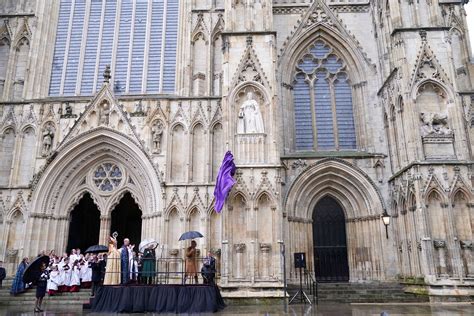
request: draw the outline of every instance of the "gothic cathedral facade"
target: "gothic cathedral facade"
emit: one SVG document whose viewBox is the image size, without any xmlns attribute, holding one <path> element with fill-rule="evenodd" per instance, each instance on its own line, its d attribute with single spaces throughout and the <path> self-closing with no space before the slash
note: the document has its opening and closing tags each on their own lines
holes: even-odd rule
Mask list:
<svg viewBox="0 0 474 316">
<path fill-rule="evenodd" d="M 0 11 L 0 256 L 11 273 L 22 258 L 53 249 L 58 253 L 77 247 L 106 243 L 113 230 L 137 243 L 146 237 L 158 240 L 162 257 L 182 258 L 185 244 L 177 240 L 183 231 L 198 230 L 206 236 L 197 242 L 202 255 L 212 250 L 218 260 L 220 285 L 244 296 L 280 296 L 285 278 L 294 280 L 293 253 L 306 252 L 308 269 L 322 282 L 378 282 L 417 279 L 428 285 L 430 293 L 472 293 L 474 282 L 474 201 L 472 160 L 474 135 L 474 70 L 463 1 L 335 0 L 3 0 Z M 237 166 L 236 183 L 221 214 L 213 211 L 213 193 L 217 171 L 227 149 L 233 152 Z M 390 215 L 390 224 L 384 227 L 383 214 Z"/>
</svg>

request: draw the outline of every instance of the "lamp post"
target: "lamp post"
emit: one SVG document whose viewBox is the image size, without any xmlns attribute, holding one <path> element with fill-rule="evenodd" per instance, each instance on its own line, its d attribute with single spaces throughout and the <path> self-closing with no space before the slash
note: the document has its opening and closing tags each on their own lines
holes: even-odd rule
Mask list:
<svg viewBox="0 0 474 316">
<path fill-rule="evenodd" d="M 391 217 L 390 216 L 385 209 L 382 215 L 382 219 L 383 223 L 385 225 L 386 235 L 387 240 L 388 238 L 388 226 L 390 225 L 390 221 Z"/>
</svg>

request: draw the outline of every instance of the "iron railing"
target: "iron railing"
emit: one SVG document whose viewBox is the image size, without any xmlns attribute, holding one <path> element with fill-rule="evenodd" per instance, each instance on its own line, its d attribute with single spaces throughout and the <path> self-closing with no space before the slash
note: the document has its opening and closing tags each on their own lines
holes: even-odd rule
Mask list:
<svg viewBox="0 0 474 316">
<path fill-rule="evenodd" d="M 190 274 L 186 269 L 186 260 L 179 258 L 160 258 L 156 259 L 148 258 L 143 258 L 140 263 L 142 268 L 140 269 L 130 271 L 130 264 L 129 267 L 129 280 L 128 285 L 132 285 L 141 284 L 145 285 L 168 284 L 201 284 L 205 283 L 205 280 L 202 269 L 206 258 L 200 257 L 195 259 L 196 274 Z M 214 282 L 217 283 L 220 278 L 220 275 L 215 267 L 207 271 L 208 273 L 212 273 Z M 122 271 L 107 271 L 107 267 L 102 273 L 102 278 L 104 279 L 106 275 L 110 273 L 122 275 Z M 107 261 L 114 260 L 122 260 L 119 258 L 108 258 Z M 152 260 L 154 264 L 152 266 L 148 263 Z M 148 266 L 146 270 L 142 270 L 144 266 Z"/>
</svg>

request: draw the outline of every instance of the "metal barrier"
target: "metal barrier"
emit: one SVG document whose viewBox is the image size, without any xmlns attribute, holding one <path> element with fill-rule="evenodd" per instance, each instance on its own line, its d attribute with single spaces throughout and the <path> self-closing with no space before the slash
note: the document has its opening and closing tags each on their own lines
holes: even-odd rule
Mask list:
<svg viewBox="0 0 474 316">
<path fill-rule="evenodd" d="M 196 270 L 194 274 L 186 270 L 186 259 L 172 257 L 170 258 L 157 258 L 159 259 L 144 258 L 137 262 L 137 270 L 130 270 L 130 263 L 129 266 L 129 272 L 130 280 L 129 285 L 140 284 L 146 285 L 167 284 L 202 284 L 207 282 L 202 273 L 202 269 L 204 265 L 205 257 L 200 257 L 195 259 L 195 266 Z M 221 276 L 217 272 L 214 263 L 214 269 L 208 268 L 206 272 L 211 275 L 214 283 L 217 283 Z M 122 274 L 122 271 L 107 271 L 107 268 L 103 274 L 103 278 L 109 273 Z M 121 262 L 121 258 L 108 258 L 107 261 L 114 260 Z M 153 259 L 154 264 L 150 265 L 148 262 Z M 145 265 L 148 270 L 142 270 Z"/>
<path fill-rule="evenodd" d="M 317 305 L 318 303 L 318 283 L 312 272 L 305 268 L 304 273 L 304 281 L 305 287 L 309 292 L 309 293 L 313 298 Z"/>
</svg>

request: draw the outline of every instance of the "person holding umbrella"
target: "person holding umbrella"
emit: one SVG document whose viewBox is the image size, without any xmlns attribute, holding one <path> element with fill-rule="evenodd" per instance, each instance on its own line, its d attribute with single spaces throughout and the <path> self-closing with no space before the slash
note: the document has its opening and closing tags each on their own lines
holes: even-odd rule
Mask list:
<svg viewBox="0 0 474 316">
<path fill-rule="evenodd" d="M 184 285 L 186 282 L 187 277 L 194 277 L 196 285 L 198 283 L 197 266 L 196 258 L 197 256 L 197 250 L 196 248 L 197 244 L 195 240 L 191 240 L 191 246 L 187 248 L 185 253 L 186 257 L 185 266 L 185 270 Z M 182 234 L 178 241 L 188 240 L 196 238 L 201 238 L 204 236 L 200 232 L 196 231 L 189 231 Z"/>
<path fill-rule="evenodd" d="M 195 284 L 198 284 L 197 266 L 196 261 L 197 254 L 197 250 L 196 248 L 197 244 L 195 240 L 191 240 L 191 246 L 187 248 L 186 253 L 185 277 L 184 282 L 185 284 L 188 277 L 194 278 L 195 282 Z"/>
<path fill-rule="evenodd" d="M 142 242 L 139 248 L 143 252 L 142 267 L 142 278 L 145 284 L 149 285 L 153 284 L 153 279 L 156 273 L 156 254 L 155 250 L 159 244 L 153 240 L 147 240 Z"/>
<path fill-rule="evenodd" d="M 49 278 L 49 274 L 47 269 L 46 268 L 46 263 L 42 263 L 40 267 L 40 273 L 41 273 L 36 283 L 36 302 L 34 312 L 42 312 L 41 306 L 43 301 L 43 299 L 46 293 L 47 286 L 47 282 Z"/>
<path fill-rule="evenodd" d="M 91 279 L 92 283 L 91 296 L 94 297 L 100 284 L 102 280 L 102 270 L 105 269 L 105 261 L 101 259 L 100 261 L 98 257 L 96 254 L 93 254 L 91 261 L 89 263 L 89 267 L 90 267 L 92 271 L 92 275 Z"/>
</svg>

